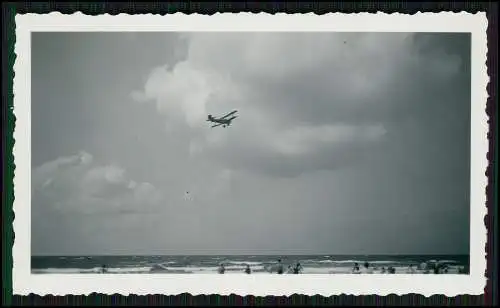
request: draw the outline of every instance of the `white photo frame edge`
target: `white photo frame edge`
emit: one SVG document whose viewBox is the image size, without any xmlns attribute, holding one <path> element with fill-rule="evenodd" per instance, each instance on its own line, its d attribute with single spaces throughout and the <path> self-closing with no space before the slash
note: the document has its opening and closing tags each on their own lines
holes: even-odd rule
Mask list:
<svg viewBox="0 0 500 308">
<path fill-rule="evenodd" d="M 100 293 L 129 295 L 162 294 L 174 295 L 182 293 L 201 294 L 276 296 L 297 294 L 329 296 L 339 294 L 362 295 L 375 294 L 379 295 L 416 293 L 428 296 L 439 294 L 454 296 L 463 294 L 476 295 L 483 294 L 486 286 L 486 254 L 485 250 L 487 231 L 483 220 L 487 212 L 486 201 L 488 133 L 486 106 L 488 95 L 486 88 L 489 80 L 486 65 L 487 40 L 486 31 L 488 22 L 485 13 L 418 13 L 413 15 L 376 13 L 345 14 L 335 13 L 320 15 L 312 14 L 254 14 L 250 13 L 202 15 L 177 13 L 166 16 L 121 14 L 113 16 L 108 14 L 91 16 L 80 13 L 64 14 L 53 12 L 49 14 L 28 14 L 16 16 L 15 73 L 13 89 L 14 93 L 14 114 L 16 118 L 14 133 L 14 161 L 16 167 L 14 177 L 14 206 L 15 218 L 13 222 L 15 237 L 13 248 L 13 294 L 20 295 L 34 293 L 40 295 L 51 294 L 55 295 Z M 83 275 L 31 274 L 30 231 L 31 120 L 30 83 L 31 74 L 30 59 L 31 53 L 30 36 L 32 31 L 109 31 L 113 32 L 132 31 L 228 31 L 227 24 L 231 25 L 230 31 L 277 31 L 404 32 L 471 32 L 471 80 L 471 187 L 470 275 L 283 275 L 185 275 L 173 274 Z"/>
</svg>

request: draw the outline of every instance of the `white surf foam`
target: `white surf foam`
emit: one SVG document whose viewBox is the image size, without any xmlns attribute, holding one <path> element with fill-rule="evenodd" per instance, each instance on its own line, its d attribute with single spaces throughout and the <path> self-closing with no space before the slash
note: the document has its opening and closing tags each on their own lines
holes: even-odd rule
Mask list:
<svg viewBox="0 0 500 308">
<path fill-rule="evenodd" d="M 36 269 L 32 269 L 32 273 L 55 274 L 75 274 L 82 273 L 80 274 L 91 273 L 102 273 L 102 267 L 96 267 L 88 269 L 74 268 L 56 268 Z M 151 267 L 133 267 L 129 268 L 106 268 L 107 273 L 125 274 L 126 273 L 147 273 L 151 271 Z"/>
<path fill-rule="evenodd" d="M 361 265 L 367 262 L 370 264 L 396 264 L 400 263 L 400 262 L 392 260 L 380 261 L 373 261 L 353 260 L 334 260 L 328 259 L 330 260 L 322 260 L 318 261 L 312 260 L 307 260 L 309 261 L 317 263 L 346 264 L 351 264 L 358 263 L 358 265 Z"/>
<path fill-rule="evenodd" d="M 156 267 L 117 268 L 107 268 L 107 274 L 123 274 L 128 273 L 132 274 L 161 273 L 205 274 L 216 274 L 219 267 L 175 267 L 160 266 Z M 301 274 L 383 274 L 380 268 L 376 270 L 364 269 L 353 272 L 351 268 L 347 267 L 304 267 Z M 58 268 L 32 269 L 32 274 L 90 274 L 101 273 L 101 268 L 98 267 L 89 269 L 69 268 Z M 413 269 L 413 271 L 409 270 L 408 267 L 395 267 L 395 274 L 435 274 L 432 270 L 428 271 L 424 270 Z M 244 274 L 243 267 L 226 267 L 225 274 Z M 262 266 L 252 267 L 252 274 L 267 274 L 276 275 L 276 272 L 270 273 Z M 459 266 L 450 266 L 447 273 L 440 271 L 441 274 L 459 274 Z M 386 270 L 385 274 L 389 274 Z M 292 274 L 286 272 L 284 274 Z"/>
<path fill-rule="evenodd" d="M 244 266 L 248 265 L 253 266 L 261 265 L 262 263 L 263 262 L 249 261 L 229 261 L 225 262 L 222 263 L 226 263 L 236 265 Z"/>
</svg>

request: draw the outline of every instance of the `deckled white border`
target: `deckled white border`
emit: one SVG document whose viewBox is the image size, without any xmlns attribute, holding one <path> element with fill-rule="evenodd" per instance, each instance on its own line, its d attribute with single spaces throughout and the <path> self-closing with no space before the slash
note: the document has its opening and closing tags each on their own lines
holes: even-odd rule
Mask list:
<svg viewBox="0 0 500 308">
<path fill-rule="evenodd" d="M 412 15 L 376 13 L 315 15 L 311 14 L 216 14 L 212 16 L 175 14 L 166 16 L 154 15 L 112 15 L 89 16 L 79 13 L 68 15 L 53 13 L 44 15 L 30 14 L 16 16 L 16 54 L 14 86 L 14 113 L 17 119 L 14 134 L 15 187 L 14 220 L 15 241 L 13 249 L 13 293 L 24 295 L 29 293 L 62 295 L 69 294 L 88 294 L 92 292 L 130 294 L 176 294 L 187 292 L 194 295 L 201 294 L 280 295 L 300 294 L 329 296 L 336 294 L 376 294 L 380 295 L 416 293 L 428 296 L 439 294 L 450 296 L 461 294 L 479 295 L 483 293 L 486 282 L 484 275 L 486 267 L 485 245 L 487 232 L 483 219 L 486 214 L 485 197 L 487 158 L 487 116 L 485 112 L 487 96 L 486 88 L 488 80 L 486 65 L 487 38 L 486 34 L 487 20 L 485 13 L 472 14 L 443 12 L 439 13 L 419 13 Z M 30 103 L 31 92 L 30 84 L 31 72 L 30 57 L 31 47 L 30 36 L 32 31 L 268 31 L 327 31 L 394 32 L 472 32 L 471 153 L 471 196 L 470 275 L 324 275 L 214 275 L 178 274 L 72 275 L 32 275 L 30 271 L 30 191 L 31 154 L 30 149 L 31 128 Z"/>
</svg>

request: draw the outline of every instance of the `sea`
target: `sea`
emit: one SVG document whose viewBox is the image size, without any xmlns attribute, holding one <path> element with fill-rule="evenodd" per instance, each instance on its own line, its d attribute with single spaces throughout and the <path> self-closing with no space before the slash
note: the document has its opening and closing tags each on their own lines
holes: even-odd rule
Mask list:
<svg viewBox="0 0 500 308">
<path fill-rule="evenodd" d="M 142 255 L 140 256 L 31 256 L 31 269 L 33 274 L 88 274 L 97 273 L 120 274 L 217 274 L 219 268 L 222 263 L 225 269 L 224 274 L 233 274 L 242 273 L 249 266 L 253 274 L 266 274 L 276 273 L 276 267 L 280 259 L 286 274 L 290 268 L 300 262 L 302 274 L 386 273 L 388 268 L 394 268 L 393 274 L 468 274 L 469 264 L 469 255 L 294 255 L 224 255 L 214 255 L 208 256 L 192 255 L 184 256 L 154 255 L 148 256 Z M 434 264 L 446 265 L 446 270 L 441 270 L 437 272 L 430 270 Z M 355 264 L 359 266 L 359 270 L 355 269 Z"/>
</svg>

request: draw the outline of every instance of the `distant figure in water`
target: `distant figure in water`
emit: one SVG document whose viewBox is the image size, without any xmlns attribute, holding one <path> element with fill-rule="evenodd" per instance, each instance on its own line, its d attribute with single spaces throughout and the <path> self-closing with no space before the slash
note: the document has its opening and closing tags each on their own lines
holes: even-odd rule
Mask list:
<svg viewBox="0 0 500 308">
<path fill-rule="evenodd" d="M 374 269 L 372 268 L 370 268 L 370 264 L 366 261 L 364 264 L 364 267 L 366 271 L 366 273 L 371 274 L 372 274 Z"/>
<path fill-rule="evenodd" d="M 382 274 L 386 273 L 386 271 L 385 267 L 382 267 L 381 269 L 381 273 L 384 273 Z"/>
<path fill-rule="evenodd" d="M 247 264 L 245 269 L 245 273 L 248 274 L 252 273 L 251 272 L 251 269 L 249 265 Z"/>
<path fill-rule="evenodd" d="M 107 269 L 105 264 L 103 264 L 101 268 L 101 273 L 107 273 Z"/>
<path fill-rule="evenodd" d="M 359 272 L 360 269 L 358 264 L 359 263 L 355 262 L 353 268 L 353 272 Z"/>
<path fill-rule="evenodd" d="M 225 268 L 223 263 L 221 263 L 218 269 L 219 274 L 224 274 L 225 272 Z"/>
<path fill-rule="evenodd" d="M 300 263 L 297 263 L 295 267 L 293 267 L 293 274 L 299 274 L 302 270 L 303 269 Z"/>
<path fill-rule="evenodd" d="M 433 268 L 434 275 L 435 274 L 440 274 L 440 266 L 439 264 L 435 264 Z"/>
<path fill-rule="evenodd" d="M 394 267 L 390 266 L 389 268 L 388 266 L 388 273 L 391 274 L 395 274 L 396 271 Z"/>
<path fill-rule="evenodd" d="M 415 271 L 413 267 L 413 264 L 410 264 L 408 268 L 408 273 L 412 274 L 416 272 Z"/>
<path fill-rule="evenodd" d="M 279 274 L 283 274 L 284 270 L 283 265 L 281 262 L 281 259 L 278 259 L 277 273 Z"/>
</svg>

